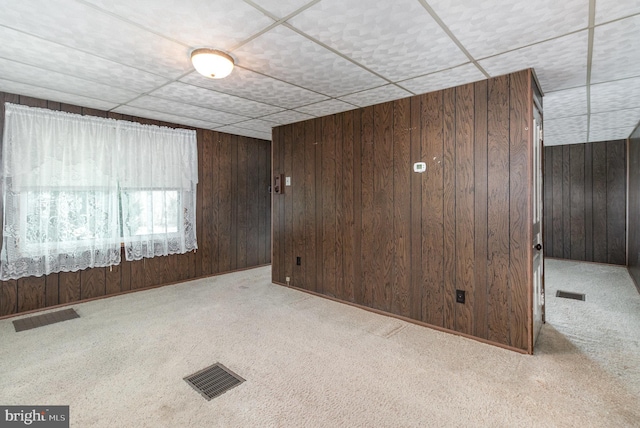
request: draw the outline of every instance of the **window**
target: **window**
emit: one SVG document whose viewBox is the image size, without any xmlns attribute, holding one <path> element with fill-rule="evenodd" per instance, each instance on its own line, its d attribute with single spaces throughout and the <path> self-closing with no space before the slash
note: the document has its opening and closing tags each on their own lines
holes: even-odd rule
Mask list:
<svg viewBox="0 0 640 428">
<path fill-rule="evenodd" d="M 0 280 L 14 279 L 26 276 L 112 265 L 120 263 L 120 246 L 124 243 L 126 260 L 187 252 L 197 248 L 195 228 L 195 192 L 197 180 L 197 153 L 195 132 L 78 115 L 7 104 L 5 111 L 5 129 L 3 137 L 3 188 L 5 197 L 2 252 L 0 256 Z"/>
</svg>

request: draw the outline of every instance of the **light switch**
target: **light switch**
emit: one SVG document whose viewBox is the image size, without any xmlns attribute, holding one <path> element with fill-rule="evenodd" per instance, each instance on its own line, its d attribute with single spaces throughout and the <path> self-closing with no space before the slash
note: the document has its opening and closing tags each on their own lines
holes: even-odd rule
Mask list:
<svg viewBox="0 0 640 428">
<path fill-rule="evenodd" d="M 415 162 L 413 168 L 414 172 L 421 173 L 425 172 L 426 170 L 426 163 L 424 162 Z"/>
<path fill-rule="evenodd" d="M 291 186 L 291 177 L 289 176 L 287 176 L 285 181 L 285 185 L 287 186 Z"/>
</svg>

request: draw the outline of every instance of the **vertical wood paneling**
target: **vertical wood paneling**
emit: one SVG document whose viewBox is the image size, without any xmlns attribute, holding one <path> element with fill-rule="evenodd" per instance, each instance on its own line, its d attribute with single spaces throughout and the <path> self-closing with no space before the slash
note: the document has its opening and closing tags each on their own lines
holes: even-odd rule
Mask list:
<svg viewBox="0 0 640 428">
<path fill-rule="evenodd" d="M 584 172 L 585 161 L 584 156 L 584 145 L 580 144 L 576 145 L 571 145 L 569 149 L 570 153 L 570 209 L 569 213 L 570 231 L 570 253 L 569 258 L 575 260 L 585 260 L 585 198 L 584 185 L 585 181 Z"/>
<path fill-rule="evenodd" d="M 545 147 L 544 223 L 552 225 L 551 237 L 545 236 L 545 252 L 546 256 L 604 263 L 624 264 L 626 256 L 626 162 L 625 141 L 616 141 Z"/>
<path fill-rule="evenodd" d="M 306 263 L 304 251 L 305 247 L 304 237 L 305 225 L 305 190 L 304 186 L 305 168 L 305 128 L 303 123 L 293 125 L 292 165 L 291 174 L 292 179 L 291 194 L 293 201 L 292 215 L 293 229 L 292 235 L 293 239 L 293 260 L 292 285 L 299 287 L 303 286 L 305 279 L 305 271 Z M 297 265 L 295 261 L 298 256 L 301 260 L 301 264 Z"/>
<path fill-rule="evenodd" d="M 222 144 L 220 132 L 210 133 L 210 142 L 211 146 L 210 153 L 212 157 L 209 161 L 212 169 L 211 174 L 205 174 L 206 179 L 210 179 L 208 196 L 210 215 L 207 230 L 207 235 L 210 239 L 209 246 L 209 269 L 212 275 L 221 271 L 219 270 L 220 250 L 220 238 L 221 233 L 220 226 L 220 206 L 225 203 L 220 201 L 220 196 L 221 190 L 219 185 L 220 181 L 221 148 Z M 257 259 L 253 265 L 257 264 Z"/>
<path fill-rule="evenodd" d="M 487 185 L 487 81 L 481 81 L 474 85 L 475 118 L 474 141 L 474 147 L 475 175 L 474 180 L 475 190 L 474 194 L 475 202 L 474 212 L 475 220 L 474 247 L 475 255 L 475 280 L 473 301 L 474 317 L 474 336 L 487 339 L 487 220 L 487 200 L 488 196 Z"/>
<path fill-rule="evenodd" d="M 594 144 L 592 148 L 593 166 L 593 203 L 594 207 L 600 207 L 600 209 L 594 209 L 593 214 L 593 239 L 598 245 L 594 246 L 594 262 L 606 263 L 608 259 L 606 242 L 607 236 L 607 209 L 605 208 L 607 203 L 607 149 L 606 144 Z"/>
<path fill-rule="evenodd" d="M 18 312 L 22 312 L 27 311 L 44 308 L 46 305 L 45 282 L 45 277 L 25 277 L 17 280 L 17 306 Z"/>
<path fill-rule="evenodd" d="M 121 275 L 122 265 L 115 265 L 117 266 L 112 266 L 106 269 L 105 274 L 105 294 L 108 295 L 118 293 L 122 291 L 121 288 L 122 280 Z"/>
<path fill-rule="evenodd" d="M 373 300 L 373 287 L 377 280 L 374 275 L 377 265 L 376 255 L 373 250 L 375 243 L 374 237 L 378 232 L 375 228 L 374 209 L 374 131 L 373 127 L 374 115 L 374 107 L 367 107 L 362 110 L 361 121 L 362 132 L 361 149 L 361 191 L 362 239 L 361 243 L 362 257 L 362 286 L 363 290 L 361 303 L 367 306 L 372 306 Z"/>
<path fill-rule="evenodd" d="M 45 277 L 46 306 L 53 306 L 59 304 L 59 275 L 56 273 L 50 274 Z"/>
<path fill-rule="evenodd" d="M 81 299 L 93 298 L 105 295 L 106 291 L 105 274 L 105 268 L 94 268 L 80 271 L 81 293 Z"/>
<path fill-rule="evenodd" d="M 314 187 L 315 201 L 313 217 L 313 222 L 315 242 L 315 266 L 316 271 L 315 278 L 315 290 L 322 293 L 323 287 L 324 270 L 323 255 L 323 194 L 321 190 L 323 173 L 322 169 L 323 151 L 323 142 L 322 119 L 315 119 L 313 125 L 314 139 L 315 143 L 314 148 L 314 155 L 315 162 L 313 166 L 315 173 Z M 314 245 L 312 240 L 309 245 Z"/>
<path fill-rule="evenodd" d="M 357 232 L 355 226 L 355 214 L 354 183 L 356 179 L 354 171 L 354 111 L 349 111 L 343 115 L 342 132 L 342 185 L 343 227 L 342 231 L 343 239 L 343 277 L 341 298 L 350 302 L 355 302 L 355 287 L 357 282 L 356 271 L 356 254 L 355 241 Z"/>
<path fill-rule="evenodd" d="M 286 182 L 283 182 L 284 190 L 284 232 L 285 236 L 293 237 L 293 219 L 292 215 L 293 209 L 293 194 L 291 186 L 286 186 Z M 285 177 L 291 177 L 292 173 L 292 151 L 293 127 L 287 127 L 285 131 L 284 148 L 285 154 L 284 158 L 283 173 Z M 285 277 L 291 277 L 293 273 L 293 239 L 287 239 L 284 243 L 283 249 L 284 261 L 283 265 Z"/>
<path fill-rule="evenodd" d="M 247 266 L 248 257 L 248 230 L 250 222 L 248 214 L 248 173 L 247 169 L 248 161 L 248 142 L 246 137 L 238 137 L 237 150 L 237 170 L 236 203 L 236 210 L 237 226 L 236 231 L 237 253 L 237 261 L 236 268 L 242 268 Z"/>
<path fill-rule="evenodd" d="M 444 139 L 443 152 L 443 219 L 444 245 L 443 249 L 444 257 L 444 327 L 451 330 L 455 329 L 455 295 L 457 274 L 456 269 L 456 224 L 455 191 L 456 169 L 455 134 L 455 118 L 456 88 L 443 91 L 443 135 Z"/>
<path fill-rule="evenodd" d="M 392 219 L 393 223 L 393 246 L 394 256 L 392 298 L 391 312 L 407 317 L 411 315 L 410 306 L 411 264 L 411 196 L 409 190 L 412 167 L 411 162 L 410 132 L 411 106 L 409 97 L 393 102 L 393 198 L 394 210 Z"/>
<path fill-rule="evenodd" d="M 197 130 L 199 171 L 196 207 L 196 226 L 199 249 L 196 253 L 153 258 L 130 262 L 123 259 L 120 265 L 109 268 L 97 268 L 74 272 L 63 272 L 38 278 L 30 277 L 15 281 L 0 282 L 0 316 L 54 305 L 61 304 L 198 277 L 210 273 L 223 272 L 269 262 L 271 258 L 270 211 L 270 196 L 267 190 L 271 178 L 270 147 L 269 142 L 205 130 Z M 0 92 L 0 100 L 72 113 L 134 121 L 162 126 L 180 126 L 147 119 L 143 119 L 76 106 Z M 238 165 L 237 146 L 243 139 L 245 147 L 244 165 Z M 240 266 L 237 262 L 238 237 L 244 237 L 244 255 L 240 254 Z M 239 195 L 236 191 L 239 180 L 245 182 L 245 191 Z M 238 230 L 237 211 L 242 211 L 244 218 L 241 224 L 242 230 Z M 231 263 L 231 251 L 236 254 L 233 269 Z M 5 115 L 0 114 L 0 129 Z M 0 108 L 1 114 L 5 106 L 2 101 Z"/>
<path fill-rule="evenodd" d="M 626 174 L 620 173 L 626 170 L 626 154 L 624 141 L 607 142 L 607 244 L 607 262 L 614 264 L 626 264 L 626 223 L 622 221 L 626 215 L 626 197 L 622 197 L 626 192 Z"/>
<path fill-rule="evenodd" d="M 343 232 L 344 217 L 343 206 L 343 133 L 343 115 L 335 115 L 335 139 L 336 143 L 335 156 L 336 175 L 335 180 L 335 190 L 336 210 L 335 208 L 336 239 L 334 244 L 336 261 L 335 288 L 336 297 L 344 299 L 343 282 L 344 278 L 343 253 Z"/>
<path fill-rule="evenodd" d="M 200 161 L 203 167 L 202 178 L 198 184 L 202 187 L 202 191 L 203 195 L 211 195 L 213 190 L 214 153 L 213 139 L 215 135 L 211 133 L 202 131 L 197 131 L 201 134 L 202 144 L 202 158 Z M 203 229 L 202 239 L 199 243 L 199 250 L 201 254 L 201 269 L 202 275 L 210 275 L 212 271 L 214 236 L 212 228 L 208 227 Z M 215 202 L 209 197 L 203 198 L 202 207 L 202 220 L 203 224 L 213 224 L 213 206 Z"/>
<path fill-rule="evenodd" d="M 232 169 L 230 160 L 233 146 L 230 135 L 220 133 L 219 137 L 222 141 L 220 149 L 220 157 L 216 164 L 219 170 L 218 179 L 218 191 L 219 201 L 218 218 L 220 222 L 218 229 L 220 235 L 217 237 L 219 250 L 218 272 L 226 272 L 231 270 L 231 253 L 232 249 L 231 240 L 232 216 L 232 209 L 231 205 L 233 189 L 231 173 Z M 266 172 L 270 170 L 270 159 L 266 159 L 265 165 L 269 169 L 265 171 L 268 181 L 271 175 Z M 265 209 L 271 211 L 270 203 Z"/>
<path fill-rule="evenodd" d="M 510 344 L 519 349 L 532 348 L 530 328 L 532 323 L 531 312 L 532 303 L 530 299 L 532 260 L 531 252 L 533 240 L 531 232 L 532 228 L 532 195 L 529 189 L 533 189 L 532 161 L 532 103 L 530 86 L 531 78 L 527 71 L 511 74 L 510 95 L 510 154 L 509 165 L 510 197 L 509 201 L 510 259 L 509 285 L 510 309 Z"/>
<path fill-rule="evenodd" d="M 589 261 L 593 260 L 593 187 L 593 181 L 592 176 L 593 172 L 592 159 L 592 150 L 593 144 L 584 144 L 584 194 L 585 216 L 585 233 L 584 237 L 585 243 L 585 260 Z M 549 205 L 553 206 L 553 200 L 548 200 L 545 196 L 545 202 L 549 203 Z"/>
<path fill-rule="evenodd" d="M 199 166 L 198 171 L 198 182 L 196 190 L 196 237 L 198 244 L 198 250 L 195 255 L 195 270 L 196 276 L 202 276 L 202 265 L 204 232 L 205 228 L 200 226 L 203 226 L 204 196 L 204 177 L 205 173 L 204 162 L 204 147 L 203 134 L 202 130 L 196 130 L 198 143 L 197 146 L 197 153 Z"/>
<path fill-rule="evenodd" d="M 421 210 L 413 214 L 422 218 L 422 238 L 421 251 L 423 263 L 422 268 L 421 319 L 426 322 L 438 326 L 444 326 L 444 256 L 444 208 L 443 197 L 444 193 L 443 180 L 444 159 L 443 144 L 443 91 L 422 95 L 422 116 L 421 160 L 427 163 L 427 171 L 420 176 L 422 184 Z"/>
<path fill-rule="evenodd" d="M 80 300 L 81 298 L 81 278 L 80 272 L 61 272 L 59 275 L 59 304 L 68 303 Z"/>
<path fill-rule="evenodd" d="M 549 150 L 553 150 L 552 161 L 552 180 L 553 188 L 544 187 L 551 190 L 553 202 L 552 204 L 553 208 L 551 212 L 552 218 L 551 220 L 553 232 L 553 250 L 547 255 L 551 257 L 563 257 L 563 211 L 562 207 L 563 195 L 563 151 L 561 146 L 546 148 L 545 153 Z M 544 210 L 545 215 L 550 211 Z M 548 217 L 544 219 L 549 222 Z"/>
<path fill-rule="evenodd" d="M 335 116 L 322 117 L 322 177 L 321 181 L 322 203 L 322 240 L 323 280 L 322 285 L 324 294 L 334 297 L 336 296 L 336 271 L 337 267 L 336 252 L 336 177 L 336 135 Z"/>
<path fill-rule="evenodd" d="M 295 125 L 288 125 L 274 129 L 274 165 L 291 158 L 285 147 L 287 133 L 297 126 L 305 126 L 304 158 L 298 158 L 293 150 L 294 164 L 304 170 L 294 175 L 302 177 L 304 209 L 296 208 L 299 188 L 293 190 L 293 212 L 274 209 L 274 239 L 282 241 L 277 245 L 299 247 L 298 223 L 302 225 L 305 252 L 304 283 L 297 286 L 498 343 L 531 352 L 530 334 L 531 252 L 531 123 L 532 119 L 531 72 L 524 72 L 433 93 L 364 108 Z M 425 161 L 428 169 L 423 173 L 412 173 L 413 162 Z M 455 303 L 456 288 L 466 291 L 466 303 Z M 293 231 L 287 231 L 288 216 L 293 216 Z M 274 266 L 285 256 L 274 254 Z"/>
<path fill-rule="evenodd" d="M 489 80 L 488 85 L 488 198 L 488 238 L 487 242 L 488 262 L 488 339 L 500 343 L 510 343 L 508 302 L 509 298 L 509 249 L 510 245 L 509 236 L 509 217 L 503 214 L 509 212 L 509 76 L 503 76 Z"/>
<path fill-rule="evenodd" d="M 12 314 L 17 313 L 18 309 L 18 297 L 17 280 L 1 281 L 0 284 L 0 316 L 3 316 Z"/>
<path fill-rule="evenodd" d="M 247 195 L 246 199 L 248 220 L 247 221 L 246 244 L 247 247 L 246 266 L 254 266 L 259 264 L 258 250 L 259 226 L 259 170 L 256 162 L 259 158 L 258 144 L 253 140 L 249 138 L 247 148 L 247 163 L 245 169 L 247 177 Z"/>
<path fill-rule="evenodd" d="M 474 184 L 475 180 L 474 165 L 474 84 L 470 84 L 456 88 L 456 111 L 455 115 L 456 125 L 455 145 L 456 155 L 455 180 L 455 208 L 456 270 L 456 289 L 466 290 L 466 304 L 457 304 L 455 311 L 455 330 L 468 334 L 473 334 L 475 329 L 472 309 L 474 306 L 475 284 L 475 213 Z"/>
<path fill-rule="evenodd" d="M 412 173 L 410 177 L 411 213 L 410 225 L 411 249 L 411 259 L 410 270 L 411 274 L 410 303 L 410 318 L 424 321 L 423 309 L 428 305 L 424 297 L 426 285 L 425 281 L 422 250 L 423 246 L 422 209 L 423 175 L 428 173 L 438 162 L 427 162 L 426 154 L 422 153 L 422 145 L 425 140 L 422 133 L 423 127 L 421 122 L 423 115 L 422 109 L 424 96 L 410 97 L 411 105 L 410 124 L 411 128 L 410 135 L 410 158 L 414 161 L 426 162 L 430 167 L 426 173 L 420 174 Z"/>
<path fill-rule="evenodd" d="M 258 219 L 257 232 L 257 263 L 260 265 L 267 263 L 267 256 L 266 245 L 267 243 L 266 236 L 270 227 L 268 226 L 266 212 L 271 209 L 268 204 L 268 191 L 269 181 L 265 180 L 266 174 L 266 166 L 269 158 L 264 144 L 256 143 L 256 154 L 257 158 L 252 160 L 257 171 L 256 196 L 257 200 L 256 202 Z"/>
<path fill-rule="evenodd" d="M 562 165 L 562 196 L 563 198 L 562 205 L 567 208 L 562 211 L 563 217 L 562 229 L 563 233 L 563 249 L 562 253 L 564 258 L 570 258 L 571 250 L 571 234 L 570 226 L 571 212 L 570 208 L 571 198 L 570 162 L 570 147 L 566 146 L 563 146 Z"/>
<path fill-rule="evenodd" d="M 354 285 L 354 302 L 363 302 L 364 298 L 364 287 L 362 282 L 363 274 L 362 243 L 363 218 L 362 211 L 363 207 L 362 190 L 362 148 L 364 135 L 362 131 L 362 124 L 363 110 L 357 110 L 354 114 L 354 120 L 353 127 L 354 133 L 353 152 L 354 160 L 353 164 L 354 172 L 354 189 L 353 193 L 354 201 L 354 225 L 355 237 L 354 242 L 355 254 L 353 255 L 354 263 L 354 277 L 356 281 Z"/>
<path fill-rule="evenodd" d="M 389 312 L 391 310 L 393 277 L 393 168 L 394 151 L 393 142 L 393 103 L 390 102 L 374 106 L 374 226 L 375 233 L 374 240 L 374 250 L 376 254 L 375 273 L 377 280 L 373 288 L 373 307 Z"/>
<path fill-rule="evenodd" d="M 305 202 L 304 211 L 305 220 L 304 225 L 304 231 L 305 253 L 303 258 L 305 278 L 304 282 L 301 286 L 312 291 L 317 291 L 317 281 L 316 270 L 318 266 L 316 262 L 317 258 L 316 231 L 316 151 L 317 143 L 315 126 L 316 122 L 311 120 L 304 122 L 304 147 L 305 163 L 304 186 L 304 198 Z M 280 128 L 275 128 L 274 134 Z M 273 244 L 276 245 L 275 239 Z M 276 140 L 274 137 L 274 145 Z M 274 237 L 276 232 L 274 229 Z"/>
</svg>

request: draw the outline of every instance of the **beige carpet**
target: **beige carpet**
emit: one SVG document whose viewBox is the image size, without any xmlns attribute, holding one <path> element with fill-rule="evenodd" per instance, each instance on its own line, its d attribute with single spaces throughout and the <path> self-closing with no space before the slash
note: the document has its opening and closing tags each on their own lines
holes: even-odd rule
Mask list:
<svg viewBox="0 0 640 428">
<path fill-rule="evenodd" d="M 548 324 L 543 328 L 536 356 L 527 356 L 386 317 L 272 284 L 268 267 L 76 305 L 81 318 L 15 334 L 11 320 L 0 321 L 0 404 L 25 404 L 70 405 L 72 427 L 445 427 L 452 426 L 553 427 L 640 427 L 640 298 L 624 268 L 550 260 L 547 265 Z M 208 402 L 183 381 L 183 377 L 219 361 L 247 380 L 243 384 Z M 588 294 L 585 302 L 555 298 L 555 288 Z"/>
</svg>

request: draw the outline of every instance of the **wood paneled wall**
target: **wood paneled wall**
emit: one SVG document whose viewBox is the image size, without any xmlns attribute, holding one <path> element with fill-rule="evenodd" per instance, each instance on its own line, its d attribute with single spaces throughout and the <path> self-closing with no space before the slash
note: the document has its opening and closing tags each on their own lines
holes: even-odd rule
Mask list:
<svg viewBox="0 0 640 428">
<path fill-rule="evenodd" d="M 197 189 L 197 237 L 199 249 L 196 253 L 158 257 L 131 262 L 126 261 L 123 253 L 121 265 L 110 268 L 95 268 L 76 272 L 52 274 L 41 277 L 30 277 L 0 283 L 0 316 L 28 311 L 41 308 L 201 277 L 270 263 L 271 231 L 270 195 L 268 189 L 271 174 L 270 155 L 270 142 L 197 128 L 199 181 Z M 3 127 L 5 102 L 64 111 L 80 114 L 135 121 L 140 123 L 174 127 L 183 126 L 85 108 L 0 92 L 0 131 Z"/>
<path fill-rule="evenodd" d="M 616 264 L 625 264 L 626 254 L 626 179 L 627 173 L 625 140 L 546 147 L 544 151 L 544 248 L 545 256 L 568 259 Z"/>
<path fill-rule="evenodd" d="M 290 285 L 531 353 L 531 173 L 532 73 L 527 71 L 276 128 L 273 135 L 273 171 L 291 177 L 292 185 L 273 197 L 273 282 Z M 414 161 L 427 163 L 427 171 L 422 174 L 412 172 Z M 456 303 L 456 289 L 466 291 L 466 303 Z"/>
<path fill-rule="evenodd" d="M 640 123 L 629 137 L 628 144 L 628 184 L 629 188 L 628 207 L 628 253 L 627 264 L 628 270 L 640 293 Z"/>
</svg>

